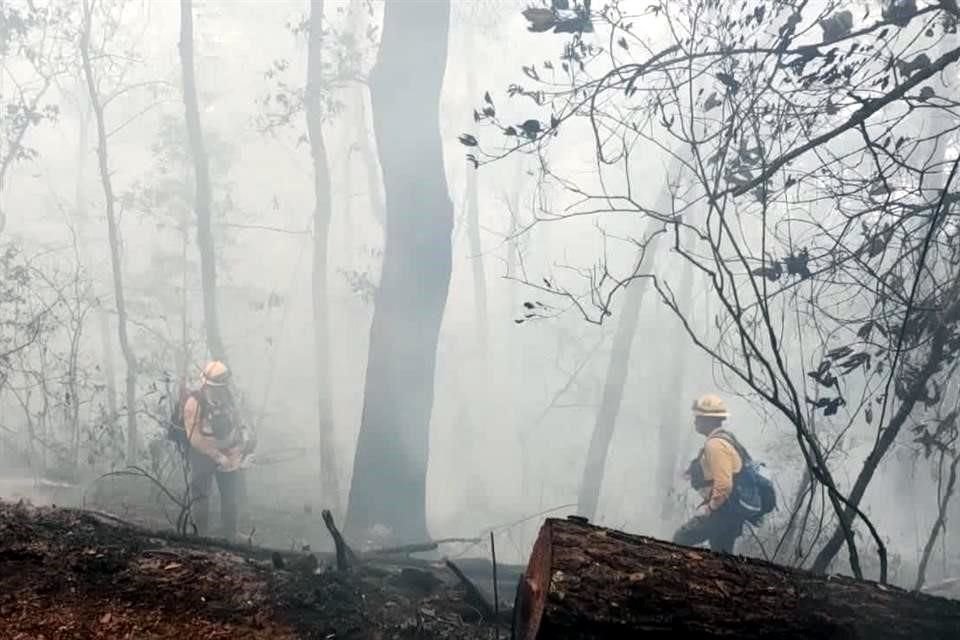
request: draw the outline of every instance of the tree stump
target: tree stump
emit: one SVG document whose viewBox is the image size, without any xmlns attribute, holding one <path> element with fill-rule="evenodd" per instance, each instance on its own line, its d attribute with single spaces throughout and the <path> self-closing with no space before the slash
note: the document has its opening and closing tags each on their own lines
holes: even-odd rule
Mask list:
<svg viewBox="0 0 960 640">
<path fill-rule="evenodd" d="M 518 591 L 514 617 L 515 640 L 564 639 L 672 638 L 682 631 L 695 638 L 779 639 L 838 639 L 891 640 L 895 639 L 960 640 L 960 602 L 836 576 L 821 576 L 756 560 L 685 547 L 590 525 L 581 520 L 547 519 L 541 530 Z"/>
</svg>

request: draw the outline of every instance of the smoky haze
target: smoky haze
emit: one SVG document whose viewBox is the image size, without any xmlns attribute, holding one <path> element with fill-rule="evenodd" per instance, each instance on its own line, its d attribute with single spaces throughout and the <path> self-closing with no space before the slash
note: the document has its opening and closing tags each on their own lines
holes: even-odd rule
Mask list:
<svg viewBox="0 0 960 640">
<path fill-rule="evenodd" d="M 668 234 L 657 239 L 647 217 L 607 202 L 586 216 L 583 194 L 631 190 L 644 205 L 664 210 L 689 204 L 691 220 L 705 215 L 683 181 L 683 146 L 661 132 L 614 168 L 594 156 L 594 132 L 586 118 L 564 122 L 548 154 L 529 149 L 474 168 L 461 135 L 486 136 L 474 113 L 490 106 L 501 121 L 519 126 L 533 110 L 548 121 L 551 106 L 507 89 L 554 91 L 542 63 L 558 59 L 567 35 L 531 33 L 522 3 L 511 0 L 376 2 L 196 0 L 192 5 L 195 81 L 210 187 L 210 220 L 219 330 L 244 412 L 258 436 L 257 462 L 246 471 L 241 536 L 267 546 L 328 545 L 320 510 L 330 508 L 358 546 L 482 536 L 485 542 L 457 544 L 450 555 L 486 556 L 486 534 L 493 529 L 501 562 L 525 563 L 544 514 L 569 515 L 589 509 L 592 522 L 668 540 L 700 500 L 682 474 L 703 443 L 692 427 L 691 402 L 702 393 L 720 393 L 730 407 L 729 427 L 772 472 L 781 502 L 776 517 L 742 538 L 740 551 L 760 557 L 774 546 L 808 477 L 793 425 L 700 347 L 650 282 L 636 278 L 612 296 L 608 314 L 583 313 L 560 289 L 591 299 L 590 283 L 641 267 L 666 281 L 697 330 L 714 342 L 729 328 L 704 274 L 685 265 Z M 103 0 L 90 4 L 51 1 L 41 4 L 62 15 L 47 34 L 26 37 L 41 62 L 12 47 L 3 51 L 0 91 L 5 106 L 37 98 L 35 121 L 16 139 L 16 109 L 7 110 L 3 154 L 14 156 L 1 180 L 4 297 L 0 302 L 4 356 L 0 390 L 0 495 L 43 503 L 87 505 L 155 526 L 169 526 L 170 500 L 142 475 L 105 475 L 137 465 L 176 489 L 184 484 L 163 424 L 179 379 L 195 384 L 211 352 L 203 263 L 198 237 L 196 150 L 184 117 L 181 3 L 153 0 Z M 905 436 L 885 458 L 861 505 L 885 538 L 894 582 L 911 585 L 943 491 L 938 468 Z M 89 21 L 92 81 L 103 111 L 117 238 L 110 237 L 95 113 L 77 47 Z M 860 423 L 830 463 L 838 485 L 851 486 L 875 434 Z M 926 575 L 930 583 L 949 578 L 957 571 L 955 504 Z M 633 27 L 653 48 L 668 46 L 672 37 L 663 20 Z M 801 375 L 819 364 L 797 341 L 782 348 Z M 837 524 L 826 500 L 817 493 L 810 517 Z M 584 40 L 604 49 L 611 30 L 599 24 Z M 29 3 L 7 0 L 2 8 L 8 25 Z M 328 183 L 316 180 L 319 135 Z M 315 86 L 307 87 L 311 46 L 316 48 Z M 318 234 L 325 225 L 325 261 L 317 261 Z M 324 18 L 323 36 L 311 41 L 318 10 Z M 116 273 L 121 273 L 125 310 L 118 311 Z M 759 239 L 761 226 L 749 223 L 743 237 Z M 126 350 L 118 338 L 122 323 L 130 337 Z M 125 385 L 135 368 L 132 396 Z M 806 341 L 825 340 L 810 329 Z"/>
</svg>

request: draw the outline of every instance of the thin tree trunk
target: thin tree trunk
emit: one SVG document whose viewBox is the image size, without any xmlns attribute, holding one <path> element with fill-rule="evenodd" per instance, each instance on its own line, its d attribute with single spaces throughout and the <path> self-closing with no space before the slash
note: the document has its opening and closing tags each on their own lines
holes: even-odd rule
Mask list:
<svg viewBox="0 0 960 640">
<path fill-rule="evenodd" d="M 89 1 L 83 0 L 84 22 L 81 37 L 81 53 L 83 68 L 91 105 L 95 118 L 98 142 L 97 154 L 101 182 L 104 192 L 115 300 L 118 319 L 118 332 L 121 351 L 126 363 L 126 421 L 127 425 L 126 442 L 126 461 L 132 465 L 136 460 L 138 448 L 136 392 L 137 361 L 128 340 L 127 317 L 120 252 L 120 240 L 115 211 L 115 202 L 109 167 L 105 122 L 104 115 L 92 69 L 90 51 L 90 37 L 92 16 Z"/>
<path fill-rule="evenodd" d="M 102 307 L 97 310 L 97 320 L 100 340 L 104 351 L 103 355 L 105 387 L 110 422 L 115 423 L 119 415 L 119 406 L 116 379 L 116 371 L 114 346 L 111 334 L 110 318 Z"/>
<path fill-rule="evenodd" d="M 92 269 L 89 258 L 90 254 L 85 237 L 85 230 L 88 216 L 84 184 L 87 148 L 89 143 L 89 127 L 91 111 L 88 98 L 81 113 L 76 161 L 77 170 L 75 188 L 76 232 L 83 260 Z M 116 371 L 114 359 L 113 342 L 111 335 L 109 317 L 103 305 L 97 304 L 96 313 L 101 345 L 103 350 L 103 364 L 108 413 L 111 424 L 116 421 L 118 414 L 118 404 L 116 384 Z"/>
<path fill-rule="evenodd" d="M 935 330 L 929 341 L 927 355 L 922 365 L 916 368 L 909 387 L 899 407 L 884 427 L 875 445 L 866 458 L 847 498 L 848 505 L 838 516 L 844 520 L 837 525 L 828 541 L 816 556 L 811 568 L 814 572 L 825 573 L 846 540 L 843 524 L 852 525 L 856 515 L 854 511 L 860 504 L 872 479 L 885 455 L 893 445 L 900 431 L 906 423 L 918 402 L 926 395 L 928 381 L 940 370 L 950 331 L 950 327 L 960 316 L 960 302 L 955 299 L 958 287 L 954 286 L 952 291 L 944 295 L 944 299 L 952 301 L 943 316 L 934 321 Z"/>
<path fill-rule="evenodd" d="M 948 507 L 955 490 L 960 462 L 960 455 L 955 454 L 950 466 L 947 484 L 938 503 L 938 514 L 936 520 L 924 547 L 915 584 L 914 590 L 919 591 L 924 585 L 926 578 L 926 570 L 940 531 L 945 529 Z"/>
<path fill-rule="evenodd" d="M 215 244 L 211 228 L 211 190 L 209 172 L 209 160 L 205 148 L 199 110 L 194 63 L 194 52 L 192 0 L 180 0 L 181 26 L 179 49 L 181 60 L 185 117 L 191 156 L 194 161 L 196 193 L 195 207 L 197 220 L 197 237 L 201 266 L 201 284 L 203 296 L 204 319 L 207 347 L 211 357 L 218 360 L 226 361 L 227 357 L 220 330 L 217 299 Z"/>
<path fill-rule="evenodd" d="M 374 144 L 370 134 L 372 126 L 368 118 L 369 114 L 367 102 L 370 98 L 370 89 L 364 82 L 357 82 L 354 94 L 356 117 L 354 121 L 356 141 L 356 147 L 351 149 L 360 154 L 360 160 L 366 173 L 367 189 L 368 213 L 382 227 L 384 221 L 383 182 Z M 350 0 L 350 31 L 357 46 L 362 46 L 367 39 L 367 29 L 366 6 L 364 0 Z M 347 184 L 349 194 L 353 194 L 352 179 Z M 349 248 L 354 249 L 352 243 Z"/>
<path fill-rule="evenodd" d="M 366 171 L 369 211 L 370 215 L 382 227 L 385 222 L 385 209 L 381 169 L 377 159 L 371 134 L 371 124 L 368 119 L 367 101 L 370 97 L 369 85 L 362 83 L 356 83 L 356 132 L 357 148 Z M 366 3 L 362 0 L 351 0 L 350 6 L 352 34 L 357 47 L 366 41 L 367 35 Z"/>
<path fill-rule="evenodd" d="M 886 426 L 882 425 L 874 446 L 865 460 L 848 497 L 850 505 L 837 515 L 842 519 L 828 541 L 816 556 L 811 569 L 817 572 L 826 572 L 844 542 L 843 522 L 853 524 L 855 517 L 853 507 L 858 507 L 881 462 L 895 442 L 899 434 L 919 400 L 926 397 L 928 380 L 936 374 L 940 367 L 939 359 L 943 352 L 947 329 L 940 323 L 932 339 L 927 358 L 917 370 L 912 388 L 906 395 L 899 408 L 891 417 Z M 946 175 L 937 171 L 926 179 L 926 188 L 931 195 L 932 203 L 937 203 L 946 184 Z M 953 123 L 938 112 L 933 115 L 929 124 L 935 132 L 946 132 Z M 949 135 L 940 135 L 936 142 L 935 153 L 938 161 L 942 161 L 947 149 Z M 949 296 L 944 296 L 949 310 L 944 314 L 949 316 L 958 312 L 957 306 Z M 915 277 L 922 277 L 922 272 L 918 272 Z"/>
<path fill-rule="evenodd" d="M 630 283 L 626 289 L 622 311 L 614 337 L 602 397 L 588 451 L 578 499 L 578 513 L 591 520 L 595 518 L 605 469 L 605 465 L 619 412 L 628 371 L 630 356 L 643 299 L 651 281 L 644 279 Z"/>
<path fill-rule="evenodd" d="M 181 298 L 180 302 L 181 308 L 181 339 L 179 371 L 179 381 L 187 381 L 190 371 L 190 322 L 188 289 L 189 285 L 189 270 L 188 259 L 190 210 L 184 206 L 181 219 Z"/>
<path fill-rule="evenodd" d="M 589 519 L 594 519 L 598 505 L 606 461 L 620 408 L 628 372 L 632 344 L 638 323 L 640 308 L 646 292 L 650 287 L 650 279 L 645 278 L 632 281 L 626 288 L 622 312 L 615 334 L 602 397 L 589 447 L 578 499 L 578 513 Z M 642 263 L 637 265 L 638 271 L 642 266 L 649 272 L 655 264 L 657 239 L 661 236 L 657 236 L 646 245 L 646 253 L 651 255 Z M 663 211 L 671 195 L 669 188 L 665 185 L 656 208 Z M 648 239 L 659 223 L 652 219 L 647 223 L 644 237 Z"/>
<path fill-rule="evenodd" d="M 370 127 L 368 120 L 367 101 L 369 97 L 369 90 L 361 84 L 358 89 L 358 98 L 359 106 L 357 119 L 359 148 L 364 165 L 366 169 L 368 188 L 368 195 L 371 215 L 382 227 L 385 223 L 385 207 L 381 167 L 377 159 L 370 133 Z"/>
<path fill-rule="evenodd" d="M 660 522 L 662 527 L 672 527 L 676 519 L 676 493 L 671 489 L 675 486 L 679 463 L 681 433 L 692 431 L 692 422 L 689 417 L 688 405 L 689 401 L 686 394 L 687 368 L 690 357 L 686 335 L 677 324 L 665 358 L 670 374 L 659 404 L 659 429 L 658 486 L 663 493 Z M 693 301 L 693 266 L 689 260 L 683 260 L 678 296 L 678 301 L 682 308 L 691 309 Z M 667 529 L 662 529 L 661 533 L 668 534 Z"/>
<path fill-rule="evenodd" d="M 799 544 L 794 548 L 794 543 L 797 539 L 798 535 L 802 536 L 805 518 L 800 515 L 804 504 L 809 500 L 808 493 L 816 489 L 810 486 L 814 479 L 808 467 L 804 472 L 791 503 L 790 515 L 785 529 L 782 533 L 780 539 L 771 556 L 771 561 L 778 562 L 780 551 L 794 549 L 793 553 L 789 555 L 786 563 L 790 566 L 801 567 L 803 559 Z"/>
<path fill-rule="evenodd" d="M 315 357 L 321 466 L 321 496 L 328 509 L 338 514 L 340 507 L 340 495 L 333 434 L 334 426 L 330 385 L 330 365 L 327 268 L 328 240 L 331 215 L 330 177 L 322 128 L 322 107 L 321 100 L 322 82 L 323 18 L 324 0 L 311 0 L 305 109 L 314 173 L 314 186 L 315 202 L 314 211 L 313 302 Z"/>
<path fill-rule="evenodd" d="M 370 83 L 376 137 L 381 158 L 387 206 L 385 255 L 371 330 L 362 419 L 354 463 L 346 525 L 347 531 L 358 535 L 378 524 L 389 528 L 397 541 L 415 542 L 426 538 L 426 480 L 430 423 L 433 401 L 437 344 L 450 281 L 453 212 L 446 181 L 439 125 L 439 102 L 446 62 L 450 11 L 449 1 L 417 2 L 386 1 L 381 49 Z"/>
</svg>

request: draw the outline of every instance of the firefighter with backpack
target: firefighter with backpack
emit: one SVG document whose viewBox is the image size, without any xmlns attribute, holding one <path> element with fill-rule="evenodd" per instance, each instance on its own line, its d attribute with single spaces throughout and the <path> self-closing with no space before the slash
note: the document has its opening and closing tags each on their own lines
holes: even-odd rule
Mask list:
<svg viewBox="0 0 960 640">
<path fill-rule="evenodd" d="M 737 539 L 742 535 L 744 522 L 758 524 L 764 516 L 777 506 L 773 484 L 761 473 L 760 467 L 731 433 L 721 428 L 729 415 L 723 399 L 710 393 L 697 399 L 693 404 L 694 424 L 696 431 L 707 439 L 697 458 L 692 461 L 686 474 L 692 485 L 703 497 L 703 501 L 697 508 L 696 514 L 675 533 L 673 541 L 678 544 L 690 546 L 708 542 L 712 550 L 732 554 Z"/>
<path fill-rule="evenodd" d="M 175 437 L 182 445 L 190 472 L 190 495 L 193 519 L 199 535 L 207 535 L 209 522 L 209 497 L 215 479 L 220 496 L 221 520 L 224 537 L 231 540 L 236 536 L 239 506 L 242 489 L 241 469 L 246 457 L 250 455 L 255 447 L 254 439 L 240 417 L 230 386 L 230 371 L 224 363 L 212 360 L 202 370 L 200 389 L 192 391 L 182 390 L 179 405 L 172 421 L 175 430 L 183 429 Z"/>
</svg>

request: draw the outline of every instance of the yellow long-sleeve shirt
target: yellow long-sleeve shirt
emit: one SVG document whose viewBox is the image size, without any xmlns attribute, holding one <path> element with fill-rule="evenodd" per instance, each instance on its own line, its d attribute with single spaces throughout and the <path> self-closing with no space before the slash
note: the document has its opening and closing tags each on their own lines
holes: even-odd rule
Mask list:
<svg viewBox="0 0 960 640">
<path fill-rule="evenodd" d="M 183 416 L 186 433 L 192 447 L 216 461 L 220 455 L 226 456 L 231 463 L 238 461 L 240 456 L 240 447 L 235 444 L 235 438 L 231 437 L 228 442 L 220 441 L 212 435 L 204 433 L 203 417 L 200 411 L 200 405 L 196 398 L 191 396 L 184 404 Z"/>
<path fill-rule="evenodd" d="M 706 497 L 706 502 L 711 510 L 718 510 L 731 495 L 733 488 L 733 476 L 742 470 L 742 460 L 735 447 L 723 438 L 714 436 L 721 429 L 717 429 L 708 436 L 704 446 L 700 461 L 705 480 L 710 482 L 709 493 Z"/>
</svg>

